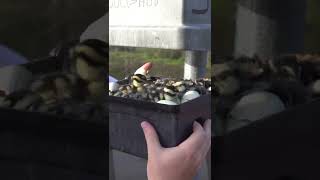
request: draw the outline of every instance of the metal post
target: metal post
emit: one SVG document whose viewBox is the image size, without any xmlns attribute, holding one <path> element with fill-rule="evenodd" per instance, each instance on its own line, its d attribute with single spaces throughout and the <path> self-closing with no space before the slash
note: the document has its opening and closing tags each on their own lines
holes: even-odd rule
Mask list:
<svg viewBox="0 0 320 180">
<path fill-rule="evenodd" d="M 270 0 L 266 1 L 258 0 L 238 0 L 237 3 L 236 24 L 235 41 L 235 56 L 239 56 L 243 55 L 253 57 L 251 56 L 257 55 L 263 57 L 270 57 L 285 53 L 298 53 L 303 51 L 304 43 L 305 11 L 306 13 L 306 0 Z"/>
<path fill-rule="evenodd" d="M 112 150 L 113 149 L 109 148 L 109 180 L 115 180 L 115 172 L 113 160 L 113 155 Z"/>
<path fill-rule="evenodd" d="M 194 80 L 198 78 L 202 78 L 205 77 L 207 61 L 208 59 L 208 51 L 186 51 L 185 54 L 184 76 L 184 79 L 190 79 Z M 194 179 L 195 180 L 200 180 L 201 172 L 199 171 Z"/>
<path fill-rule="evenodd" d="M 190 79 L 194 80 L 198 78 L 202 78 L 205 77 L 207 60 L 208 60 L 208 51 L 186 51 L 184 70 L 184 79 Z"/>
</svg>

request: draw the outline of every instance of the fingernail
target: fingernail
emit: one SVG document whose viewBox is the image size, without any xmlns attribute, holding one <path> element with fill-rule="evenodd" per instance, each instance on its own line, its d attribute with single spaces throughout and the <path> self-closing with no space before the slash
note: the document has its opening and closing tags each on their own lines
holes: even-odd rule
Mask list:
<svg viewBox="0 0 320 180">
<path fill-rule="evenodd" d="M 144 120 L 141 124 L 141 126 L 143 129 L 147 127 L 147 124 Z"/>
<path fill-rule="evenodd" d="M 193 123 L 193 127 L 195 127 L 197 125 L 197 121 L 194 121 Z"/>
</svg>

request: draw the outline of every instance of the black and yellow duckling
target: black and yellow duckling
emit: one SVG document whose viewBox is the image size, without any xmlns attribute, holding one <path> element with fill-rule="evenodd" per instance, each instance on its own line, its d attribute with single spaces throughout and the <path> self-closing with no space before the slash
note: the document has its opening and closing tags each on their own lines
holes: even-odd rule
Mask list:
<svg viewBox="0 0 320 180">
<path fill-rule="evenodd" d="M 75 88 L 75 84 L 74 79 L 71 78 L 73 77 L 62 73 L 57 73 L 59 74 L 52 74 L 46 75 L 38 79 L 31 84 L 30 90 L 35 93 L 39 95 L 43 100 L 45 104 L 55 103 L 53 102 L 59 101 L 70 98 L 74 95 Z"/>
<path fill-rule="evenodd" d="M 173 88 L 174 86 L 175 88 L 178 92 L 185 92 L 186 90 L 186 86 L 184 82 L 185 81 L 179 81 L 177 82 L 172 84 Z"/>
<path fill-rule="evenodd" d="M 149 62 L 138 68 L 134 74 L 127 77 L 123 80 L 117 82 L 117 84 L 109 83 L 112 87 L 113 92 L 109 90 L 109 95 L 114 96 L 130 98 L 139 100 L 143 100 L 153 102 L 158 102 L 163 101 L 170 102 L 173 104 L 180 104 L 182 98 L 187 91 L 193 88 L 201 94 L 207 94 L 208 92 L 206 86 L 211 86 L 211 82 L 209 83 L 206 81 L 212 81 L 208 79 L 200 80 L 196 83 L 191 80 L 181 80 L 165 78 L 154 77 L 150 77 L 148 74 L 152 66 L 153 65 Z M 199 87 L 202 86 L 202 88 Z"/>
<path fill-rule="evenodd" d="M 274 59 L 273 61 L 275 69 L 275 71 L 273 74 L 273 79 L 278 79 L 293 80 L 295 81 L 301 78 L 301 67 L 299 64 L 297 57 L 293 55 L 283 55 Z"/>
<path fill-rule="evenodd" d="M 234 95 L 240 88 L 240 84 L 239 80 L 235 75 L 234 69 L 233 66 L 228 63 L 223 63 L 219 64 L 213 64 L 212 67 L 212 78 L 214 85 L 215 83 L 215 88 L 218 93 L 223 96 L 227 96 Z"/>
<path fill-rule="evenodd" d="M 164 99 L 170 101 L 172 101 L 178 104 L 180 103 L 180 101 L 178 97 L 178 93 L 179 91 L 173 86 L 168 86 L 164 87 Z"/>
<path fill-rule="evenodd" d="M 69 99 L 75 96 L 75 90 L 79 88 L 74 87 L 76 83 L 72 76 L 73 75 L 68 75 L 64 73 L 52 73 L 39 77 L 32 82 L 28 90 L 16 92 L 10 94 L 4 98 L 0 105 L 1 106 L 22 110 L 36 111 L 42 107 L 42 106 L 46 106 L 56 104 L 66 99 Z"/>
<path fill-rule="evenodd" d="M 30 95 L 32 93 L 29 91 L 17 91 L 19 92 L 14 92 L 9 94 L 6 96 L 1 98 L 0 103 L 0 107 L 5 108 L 14 108 L 19 102 L 19 101 L 23 100 L 26 96 Z M 36 97 L 37 100 L 33 100 L 33 98 L 28 100 L 28 102 L 24 103 L 26 105 L 23 107 L 27 108 L 30 107 L 33 103 L 39 99 L 39 97 Z"/>
<path fill-rule="evenodd" d="M 147 79 L 145 75 L 140 74 L 136 74 L 132 76 L 131 77 L 132 85 L 136 88 L 143 87 L 144 84 L 147 83 Z"/>
<path fill-rule="evenodd" d="M 259 59 L 259 57 L 249 58 L 251 57 L 240 57 L 236 59 L 231 63 L 228 64 L 232 64 L 233 67 L 236 74 L 241 78 L 249 79 L 253 79 L 257 78 L 263 74 L 264 72 L 264 70 L 262 64 L 262 60 Z"/>
<path fill-rule="evenodd" d="M 106 77 L 106 68 L 108 55 L 107 48 L 107 44 L 102 42 L 98 40 L 88 40 L 79 44 L 74 47 L 71 53 L 71 56 L 74 62 L 74 68 L 76 72 L 80 77 L 82 79 L 88 82 L 96 81 Z"/>
<path fill-rule="evenodd" d="M 80 78 L 88 84 L 87 86 L 89 95 L 94 97 L 98 97 L 104 94 L 107 86 L 105 80 L 107 67 L 108 49 L 108 44 L 102 41 L 94 39 L 90 39 L 82 42 L 75 46 L 71 51 L 71 58 L 73 62 L 73 72 L 77 74 Z"/>
</svg>

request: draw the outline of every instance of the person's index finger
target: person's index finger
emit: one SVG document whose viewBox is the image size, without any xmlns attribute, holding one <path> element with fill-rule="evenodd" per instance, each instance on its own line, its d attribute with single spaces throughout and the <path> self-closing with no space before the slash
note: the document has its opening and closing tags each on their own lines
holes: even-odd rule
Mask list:
<svg viewBox="0 0 320 180">
<path fill-rule="evenodd" d="M 161 148 L 161 144 L 160 144 L 158 136 L 155 130 L 151 124 L 145 121 L 144 120 L 141 124 L 141 126 L 143 130 L 145 137 L 147 145 L 148 152 L 148 156 L 153 154 L 155 152 Z"/>
<path fill-rule="evenodd" d="M 196 132 L 200 132 L 204 130 L 202 126 L 199 122 L 195 121 L 194 120 L 193 127 L 193 132 L 195 133 Z"/>
</svg>

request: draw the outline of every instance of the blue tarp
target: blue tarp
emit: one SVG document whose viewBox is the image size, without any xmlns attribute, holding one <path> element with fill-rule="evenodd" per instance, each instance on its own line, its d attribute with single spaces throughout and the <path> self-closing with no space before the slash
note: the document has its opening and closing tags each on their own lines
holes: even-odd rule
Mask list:
<svg viewBox="0 0 320 180">
<path fill-rule="evenodd" d="M 2 45 L 0 45 L 0 67 L 2 67 L 8 65 L 14 65 L 27 63 L 29 61 L 26 58 L 20 55 L 16 52 Z"/>
<path fill-rule="evenodd" d="M 109 76 L 109 82 L 117 82 L 118 80 L 111 76 Z"/>
</svg>

